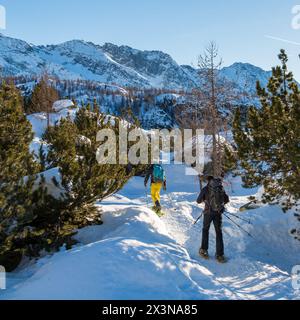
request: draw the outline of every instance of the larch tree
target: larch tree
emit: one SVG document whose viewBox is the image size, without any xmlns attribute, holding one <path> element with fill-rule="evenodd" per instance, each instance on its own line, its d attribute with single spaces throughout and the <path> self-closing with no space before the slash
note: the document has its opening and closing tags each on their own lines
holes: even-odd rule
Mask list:
<svg viewBox="0 0 300 320">
<path fill-rule="evenodd" d="M 47 125 L 49 128 L 50 122 L 50 113 L 53 112 L 53 103 L 59 99 L 59 94 L 57 90 L 51 85 L 49 77 L 47 73 L 44 73 L 38 83 L 35 87 L 29 100 L 27 104 L 26 111 L 27 114 L 32 113 L 45 112 L 47 115 Z"/>
</svg>

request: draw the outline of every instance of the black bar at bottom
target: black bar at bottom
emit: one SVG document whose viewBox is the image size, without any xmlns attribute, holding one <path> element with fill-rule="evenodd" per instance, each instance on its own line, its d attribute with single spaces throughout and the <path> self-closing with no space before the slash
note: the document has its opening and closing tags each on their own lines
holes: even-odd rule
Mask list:
<svg viewBox="0 0 300 320">
<path fill-rule="evenodd" d="M 232 318 L 236 317 L 241 319 L 241 312 L 248 317 L 257 317 L 260 313 L 260 308 L 266 307 L 277 314 L 291 312 L 293 307 L 298 308 L 294 311 L 298 312 L 300 305 L 299 301 L 0 301 L 0 315 L 1 319 L 20 317 L 23 319 L 36 319 L 40 320 L 47 319 L 59 319 L 63 312 L 70 320 L 77 319 L 87 320 L 100 319 L 136 319 L 140 318 L 179 319 L 200 319 L 207 313 L 215 316 L 217 314 L 230 316 Z"/>
</svg>

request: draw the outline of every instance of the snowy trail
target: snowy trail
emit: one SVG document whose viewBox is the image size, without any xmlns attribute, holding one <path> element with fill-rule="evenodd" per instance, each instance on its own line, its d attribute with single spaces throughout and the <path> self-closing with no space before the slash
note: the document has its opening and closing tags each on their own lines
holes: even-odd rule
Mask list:
<svg viewBox="0 0 300 320">
<path fill-rule="evenodd" d="M 202 219 L 194 226 L 194 221 L 202 213 L 202 207 L 195 203 L 199 189 L 197 178 L 185 175 L 185 166 L 167 165 L 168 191 L 162 194 L 162 203 L 166 215 L 160 219 L 151 209 L 151 199 L 148 189 L 146 196 L 142 178 L 132 178 L 120 193 L 112 196 L 99 205 L 103 211 L 104 225 L 88 227 L 79 231 L 77 238 L 80 244 L 70 251 L 62 250 L 52 256 L 48 256 L 22 270 L 9 275 L 8 290 L 0 293 L 0 299 L 163 299 L 300 299 L 300 294 L 293 289 L 290 275 L 292 267 L 300 263 L 299 242 L 294 240 L 288 233 L 291 216 L 283 214 L 277 206 L 267 206 L 243 213 L 243 217 L 252 221 L 252 225 L 236 220 L 240 224 L 254 236 L 255 240 L 245 234 L 224 217 L 223 223 L 225 248 L 229 262 L 224 265 L 218 264 L 213 258 L 208 261 L 201 259 L 198 254 L 201 239 Z M 241 188 L 239 178 L 230 181 L 227 190 L 230 195 L 231 203 L 226 207 L 229 212 L 239 214 L 238 209 L 248 202 L 248 196 L 256 194 L 258 190 L 246 190 Z M 214 258 L 215 234 L 212 226 L 210 240 L 210 255 Z"/>
<path fill-rule="evenodd" d="M 215 233 L 212 225 L 210 236 L 210 252 L 212 259 L 208 261 L 201 259 L 198 254 L 201 241 L 202 219 L 196 225 L 192 225 L 202 211 L 195 201 L 198 194 L 197 177 L 184 177 L 184 168 L 171 166 L 168 171 L 169 183 L 168 192 L 162 195 L 162 204 L 166 214 L 162 219 L 170 235 L 176 242 L 187 250 L 191 258 L 211 272 L 215 280 L 225 288 L 230 294 L 225 298 L 248 299 L 299 299 L 300 295 L 292 288 L 291 275 L 292 267 L 300 262 L 299 248 L 297 243 L 288 235 L 288 228 L 286 224 L 286 234 L 282 234 L 282 243 L 277 238 L 283 230 L 266 230 L 265 220 L 260 217 L 263 211 L 267 211 L 271 214 L 276 210 L 276 216 L 282 221 L 286 220 L 280 208 L 267 206 L 263 208 L 243 213 L 243 217 L 252 220 L 252 226 L 234 217 L 230 217 L 255 237 L 253 239 L 233 225 L 226 217 L 223 218 L 225 250 L 230 262 L 224 265 L 217 264 L 213 258 L 215 251 Z M 226 190 L 230 195 L 231 203 L 226 207 L 229 212 L 239 215 L 239 208 L 249 202 L 248 196 L 257 194 L 257 190 L 246 190 L 240 187 L 240 180 L 236 178 Z M 275 242 L 265 241 L 268 234 Z M 130 186 L 131 191 L 138 190 L 140 186 L 136 189 Z M 128 195 L 128 191 L 124 189 L 124 193 Z M 150 197 L 144 203 L 151 201 Z M 141 202 L 144 197 L 140 194 Z M 276 226 L 276 222 L 269 227 Z"/>
<path fill-rule="evenodd" d="M 170 210 L 163 220 L 167 226 L 169 232 L 182 246 L 186 248 L 192 258 L 205 267 L 212 273 L 217 281 L 235 294 L 238 299 L 264 299 L 293 298 L 291 283 L 291 279 L 289 273 L 279 268 L 275 265 L 268 264 L 260 261 L 259 254 L 256 250 L 257 244 L 249 239 L 246 240 L 250 243 L 246 244 L 241 240 L 239 243 L 238 237 L 244 240 L 245 235 L 235 228 L 224 218 L 224 240 L 229 261 L 226 265 L 219 265 L 212 259 L 208 261 L 201 259 L 198 254 L 201 238 L 202 219 L 196 226 L 192 226 L 193 221 L 199 214 L 199 210 L 196 206 L 188 208 L 186 203 L 179 204 L 176 211 Z M 215 239 L 213 227 L 211 228 L 210 247 L 211 257 L 214 253 Z M 264 248 L 259 251 L 265 249 L 267 255 L 268 250 Z M 184 216 L 181 212 L 187 212 Z M 292 293 L 290 296 L 288 292 Z"/>
</svg>

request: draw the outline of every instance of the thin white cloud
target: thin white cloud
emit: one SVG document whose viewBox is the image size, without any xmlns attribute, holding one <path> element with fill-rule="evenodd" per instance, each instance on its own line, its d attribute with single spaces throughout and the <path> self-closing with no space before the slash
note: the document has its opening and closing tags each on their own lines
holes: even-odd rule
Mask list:
<svg viewBox="0 0 300 320">
<path fill-rule="evenodd" d="M 294 45 L 300 46 L 300 42 L 290 41 L 290 40 L 277 37 L 268 35 L 265 35 L 266 38 L 274 40 L 283 42 Z"/>
</svg>

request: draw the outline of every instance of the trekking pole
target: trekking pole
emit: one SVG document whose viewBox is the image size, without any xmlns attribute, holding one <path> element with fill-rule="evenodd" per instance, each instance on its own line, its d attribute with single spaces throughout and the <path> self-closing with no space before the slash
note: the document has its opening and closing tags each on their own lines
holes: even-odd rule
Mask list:
<svg viewBox="0 0 300 320">
<path fill-rule="evenodd" d="M 193 223 L 193 226 L 194 224 L 195 226 L 202 217 L 203 215 L 203 211 L 202 214 L 196 219 L 198 220 L 194 220 L 196 221 Z"/>
<path fill-rule="evenodd" d="M 264 243 L 256 238 L 250 233 L 244 229 L 232 220 L 225 214 L 224 215 L 231 221 L 242 230 L 249 236 L 265 249 L 265 251 L 269 256 L 270 254 L 269 250 L 264 244 Z"/>
<path fill-rule="evenodd" d="M 224 213 L 223 213 L 226 218 L 228 219 L 240 229 L 244 232 L 250 237 L 254 239 L 256 239 L 251 235 L 253 234 L 251 234 L 237 223 L 232 219 Z"/>
<path fill-rule="evenodd" d="M 149 207 L 149 203 L 147 191 L 147 187 L 145 187 L 145 194 L 147 207 Z"/>
<path fill-rule="evenodd" d="M 252 224 L 252 222 L 250 220 L 242 218 L 243 217 L 239 217 L 239 216 L 234 214 L 227 211 L 225 211 L 226 213 L 230 215 L 243 221 L 249 223 L 247 224 Z"/>
</svg>

